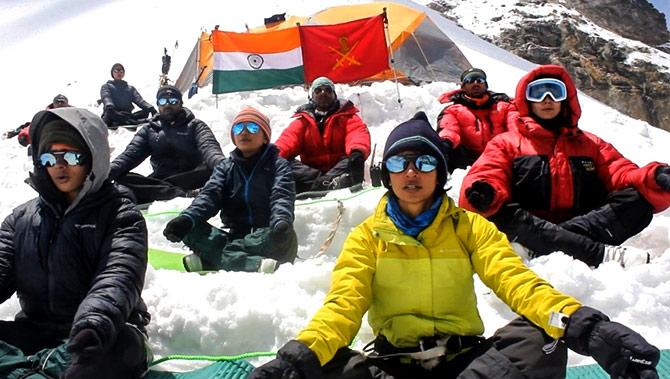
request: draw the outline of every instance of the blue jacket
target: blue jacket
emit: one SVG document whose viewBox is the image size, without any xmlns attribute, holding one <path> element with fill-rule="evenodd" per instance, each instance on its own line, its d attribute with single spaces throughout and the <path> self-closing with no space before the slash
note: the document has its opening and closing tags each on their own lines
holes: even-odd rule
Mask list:
<svg viewBox="0 0 670 379">
<path fill-rule="evenodd" d="M 206 221 L 220 211 L 220 216 L 224 226 L 229 227 L 232 238 L 241 238 L 253 229 L 263 227 L 273 227 L 278 221 L 283 220 L 292 224 L 294 219 L 295 186 L 290 165 L 285 159 L 279 157 L 277 146 L 268 143 L 257 155 L 246 160 L 237 149 L 232 152 L 231 156 L 218 164 L 209 180 L 189 207 L 182 212 L 193 220 L 195 225 Z"/>
</svg>

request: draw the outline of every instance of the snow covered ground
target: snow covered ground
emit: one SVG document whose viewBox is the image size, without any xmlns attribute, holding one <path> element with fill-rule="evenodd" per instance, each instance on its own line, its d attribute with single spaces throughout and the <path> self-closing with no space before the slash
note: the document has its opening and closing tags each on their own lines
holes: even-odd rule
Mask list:
<svg viewBox="0 0 670 379">
<path fill-rule="evenodd" d="M 272 2 L 249 0 L 230 9 L 225 2 L 193 0 L 186 5 L 178 0 L 148 1 L 53 1 L 29 2 L 6 0 L 0 3 L 0 51 L 2 58 L 0 102 L 3 106 L 3 132 L 29 120 L 36 111 L 43 108 L 58 93 L 66 94 L 71 103 L 101 113 L 95 104 L 101 84 L 109 78 L 109 68 L 117 61 L 126 65 L 126 78 L 151 103 L 155 98 L 163 46 L 174 56 L 171 77 L 175 79 L 202 28 L 208 30 L 219 24 L 221 29 L 238 31 L 261 24 L 264 17 L 283 12 L 306 16 L 329 5 L 346 1 L 293 1 Z M 297 202 L 295 227 L 300 240 L 299 259 L 295 264 L 281 266 L 275 274 L 231 273 L 200 275 L 149 269 L 143 295 L 154 318 L 149 326 L 150 340 L 156 356 L 175 354 L 231 355 L 255 351 L 275 351 L 303 327 L 321 303 L 328 288 L 331 268 L 348 231 L 370 214 L 383 189 L 370 189 L 355 197 L 345 189 L 318 201 Z M 659 347 L 670 348 L 670 246 L 670 210 L 655 216 L 650 227 L 625 244 L 653 250 L 654 263 L 625 270 L 614 264 L 604 264 L 595 271 L 559 252 L 530 262 L 530 267 L 561 290 L 634 328 Z M 377 146 L 375 161 L 379 161 L 387 133 L 396 125 L 423 109 L 433 121 L 442 107 L 435 99 L 443 92 L 457 87 L 456 83 L 438 82 L 415 88 L 386 82 L 363 87 L 337 86 L 338 95 L 357 104 Z M 229 136 L 229 122 L 244 104 L 262 109 L 271 119 L 274 140 L 288 124 L 295 108 L 308 99 L 304 88 L 292 88 L 220 95 L 217 100 L 206 87 L 184 104 L 212 128 L 226 153 L 233 149 Z M 581 126 L 613 143 L 624 154 L 640 165 L 656 160 L 670 162 L 670 134 L 623 115 L 586 96 L 581 96 L 583 114 Z M 513 95 L 516 82 L 532 64 L 493 46 L 443 19 L 438 25 L 447 30 L 472 64 L 487 70 L 491 89 Z M 0 189 L 0 219 L 5 217 L 16 206 L 36 195 L 23 181 L 32 167 L 25 150 L 14 140 L 0 140 Z M 152 246 L 186 254 L 181 245 L 167 242 L 161 231 L 174 212 L 190 204 L 187 198 L 152 204 L 147 219 Z M 514 313 L 479 282 L 476 289 L 487 336 L 514 317 Z M 322 255 L 317 256 L 337 217 L 337 198 L 344 204 L 344 213 L 331 246 Z M 114 156 L 122 151 L 132 137 L 131 131 L 119 130 L 109 134 Z M 0 306 L 0 319 L 11 319 L 19 308 L 15 297 Z M 449 194 L 457 198 L 464 171 L 458 169 L 449 180 Z M 366 322 L 353 346 L 360 347 L 373 337 Z M 181 369 L 199 365 L 193 362 L 167 362 L 160 367 Z M 590 359 L 571 354 L 570 364 L 590 363 Z M 136 171 L 149 173 L 148 161 Z"/>
</svg>

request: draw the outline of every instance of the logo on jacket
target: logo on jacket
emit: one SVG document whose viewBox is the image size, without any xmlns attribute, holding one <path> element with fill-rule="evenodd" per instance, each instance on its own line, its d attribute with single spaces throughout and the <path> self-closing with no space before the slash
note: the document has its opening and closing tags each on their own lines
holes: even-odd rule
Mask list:
<svg viewBox="0 0 670 379">
<path fill-rule="evenodd" d="M 594 162 L 590 161 L 582 161 L 582 165 L 585 171 L 590 172 L 592 172 L 596 170 Z"/>
</svg>

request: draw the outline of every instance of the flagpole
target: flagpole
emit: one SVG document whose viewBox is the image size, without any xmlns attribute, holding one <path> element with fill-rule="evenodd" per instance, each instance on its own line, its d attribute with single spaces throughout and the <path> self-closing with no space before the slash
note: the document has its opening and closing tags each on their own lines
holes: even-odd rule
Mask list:
<svg viewBox="0 0 670 379">
<path fill-rule="evenodd" d="M 393 54 L 393 50 L 390 44 L 391 39 L 389 30 L 388 25 L 387 9 L 385 6 L 382 11 L 385 33 L 387 41 L 387 48 L 389 53 L 391 65 L 394 77 L 394 81 L 396 85 L 397 99 L 400 108 L 402 108 L 402 101 L 400 95 L 399 85 L 397 76 L 397 72 L 393 64 L 395 62 Z"/>
</svg>

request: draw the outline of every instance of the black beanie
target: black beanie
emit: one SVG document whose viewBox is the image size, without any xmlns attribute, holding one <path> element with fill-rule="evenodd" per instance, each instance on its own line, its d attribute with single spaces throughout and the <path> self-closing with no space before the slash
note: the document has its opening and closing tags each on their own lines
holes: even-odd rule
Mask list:
<svg viewBox="0 0 670 379">
<path fill-rule="evenodd" d="M 167 85 L 160 87 L 157 92 L 156 97 L 157 100 L 164 97 L 168 98 L 169 97 L 173 97 L 179 99 L 180 102 L 182 102 L 182 94 L 180 90 L 176 87 L 172 85 Z"/>
<path fill-rule="evenodd" d="M 400 124 L 390 132 L 387 138 L 384 150 L 383 161 L 392 156 L 403 151 L 411 150 L 430 155 L 435 156 L 438 160 L 437 174 L 438 188 L 441 189 L 445 186 L 448 174 L 447 167 L 447 161 L 443 143 L 438 134 L 431 126 L 425 113 L 422 110 L 414 115 L 411 119 Z M 389 174 L 384 163 L 382 165 L 382 180 L 386 188 L 390 189 Z"/>
<path fill-rule="evenodd" d="M 42 126 L 39 138 L 39 143 L 37 152 L 38 156 L 50 149 L 53 144 L 60 143 L 66 144 L 71 146 L 86 154 L 90 157 L 90 150 L 82 137 L 77 130 L 64 120 L 60 119 L 56 119 L 48 122 Z"/>
<path fill-rule="evenodd" d="M 120 68 L 121 69 L 125 72 L 125 70 L 124 66 L 120 63 L 115 63 L 110 70 L 110 76 L 111 74 L 113 79 L 113 73 L 114 69 Z"/>
</svg>

